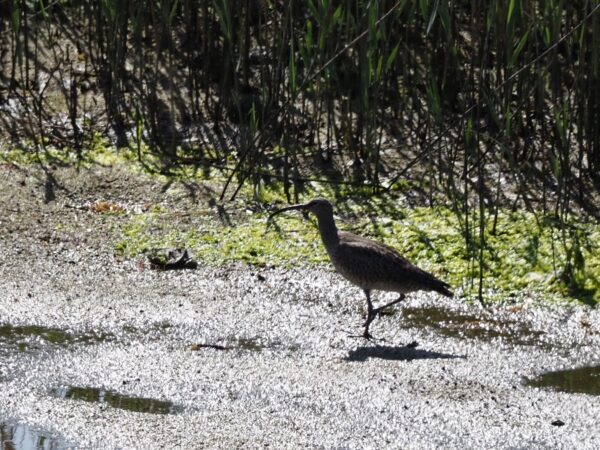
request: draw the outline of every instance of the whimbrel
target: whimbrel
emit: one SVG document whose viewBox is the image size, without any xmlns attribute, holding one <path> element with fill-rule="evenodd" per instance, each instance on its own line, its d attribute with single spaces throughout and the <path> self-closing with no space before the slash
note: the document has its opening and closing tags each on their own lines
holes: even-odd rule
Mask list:
<svg viewBox="0 0 600 450">
<path fill-rule="evenodd" d="M 333 265 L 338 272 L 349 281 L 363 290 L 366 296 L 368 309 L 363 336 L 368 339 L 372 337 L 369 331 L 370 324 L 381 311 L 403 300 L 406 293 L 422 290 L 427 291 L 435 291 L 450 298 L 454 294 L 449 290 L 450 285 L 412 264 L 395 250 L 387 245 L 362 237 L 352 233 L 338 230 L 334 220 L 332 204 L 327 200 L 318 198 L 307 203 L 290 206 L 277 210 L 270 215 L 269 220 L 274 216 L 283 212 L 293 210 L 301 210 L 311 212 L 317 217 L 319 230 L 322 241 Z M 396 292 L 400 294 L 399 298 L 382 306 L 374 308 L 371 298 L 371 290 L 378 290 Z"/>
</svg>

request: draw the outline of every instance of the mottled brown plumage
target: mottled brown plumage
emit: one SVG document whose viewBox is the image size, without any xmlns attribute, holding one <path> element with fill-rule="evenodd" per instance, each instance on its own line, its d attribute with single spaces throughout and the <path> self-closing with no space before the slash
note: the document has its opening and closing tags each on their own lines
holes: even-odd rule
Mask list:
<svg viewBox="0 0 600 450">
<path fill-rule="evenodd" d="M 294 210 L 303 210 L 313 213 L 317 217 L 320 234 L 324 245 L 333 265 L 340 274 L 352 283 L 363 289 L 367 298 L 368 314 L 364 325 L 365 329 L 363 336 L 370 339 L 369 327 L 376 315 L 384 309 L 404 299 L 406 293 L 422 290 L 429 291 L 435 291 L 445 296 L 452 297 L 453 293 L 449 290 L 450 285 L 412 264 L 391 247 L 351 233 L 337 230 L 333 215 L 333 208 L 329 201 L 322 199 L 315 199 L 308 203 L 290 206 L 274 212 L 270 217 L 285 211 Z M 396 292 L 401 294 L 397 300 L 377 308 L 373 308 L 370 295 L 372 290 L 379 290 Z"/>
</svg>

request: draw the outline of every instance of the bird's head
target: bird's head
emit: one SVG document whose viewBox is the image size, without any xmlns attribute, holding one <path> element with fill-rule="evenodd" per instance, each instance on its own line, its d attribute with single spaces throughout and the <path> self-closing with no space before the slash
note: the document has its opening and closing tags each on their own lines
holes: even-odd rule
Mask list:
<svg viewBox="0 0 600 450">
<path fill-rule="evenodd" d="M 329 216 L 333 216 L 333 207 L 329 201 L 325 199 L 321 198 L 317 198 L 307 203 L 289 206 L 275 211 L 269 217 L 269 221 L 276 215 L 286 211 L 295 210 L 301 210 L 301 211 L 313 213 L 317 218 Z"/>
<path fill-rule="evenodd" d="M 322 216 L 333 215 L 333 207 L 331 203 L 327 200 L 322 198 L 317 198 L 304 205 L 304 210 L 312 213 L 318 217 Z"/>
</svg>

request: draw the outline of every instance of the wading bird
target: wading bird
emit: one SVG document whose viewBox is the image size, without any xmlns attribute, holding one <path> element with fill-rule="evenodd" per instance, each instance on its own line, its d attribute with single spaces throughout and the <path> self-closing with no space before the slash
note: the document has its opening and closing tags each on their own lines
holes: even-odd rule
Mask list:
<svg viewBox="0 0 600 450">
<path fill-rule="evenodd" d="M 368 339 L 372 337 L 369 331 L 370 324 L 381 311 L 403 300 L 406 293 L 422 290 L 427 291 L 435 291 L 450 298 L 454 294 L 449 290 L 450 285 L 412 264 L 392 248 L 383 244 L 357 235 L 352 233 L 338 230 L 334 220 L 332 204 L 327 200 L 318 198 L 307 203 L 289 206 L 273 212 L 269 217 L 269 222 L 276 215 L 286 211 L 295 210 L 310 212 L 316 216 L 321 238 L 332 263 L 336 270 L 349 281 L 363 290 L 366 296 L 368 309 L 363 336 Z M 375 309 L 371 300 L 371 290 L 378 290 L 396 292 L 400 294 L 399 298 Z"/>
</svg>

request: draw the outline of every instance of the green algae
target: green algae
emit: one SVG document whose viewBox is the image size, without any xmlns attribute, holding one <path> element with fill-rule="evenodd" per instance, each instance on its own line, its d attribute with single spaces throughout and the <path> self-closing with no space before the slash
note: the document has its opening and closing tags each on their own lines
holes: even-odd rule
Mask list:
<svg viewBox="0 0 600 450">
<path fill-rule="evenodd" d="M 218 264 L 239 261 L 254 265 L 294 267 L 299 265 L 328 263 L 328 259 L 321 243 L 314 221 L 305 219 L 298 213 L 279 216 L 267 228 L 267 213 L 253 213 L 231 226 L 218 225 L 207 220 L 190 229 L 173 229 L 171 221 L 161 220 L 160 214 L 133 216 L 123 228 L 123 237 L 116 246 L 117 254 L 131 258 L 157 247 L 185 247 L 190 249 L 201 263 Z M 592 303 L 597 303 L 600 274 L 599 260 L 594 244 L 600 236 L 600 227 L 595 224 L 577 223 L 586 236 L 586 245 L 582 246 L 581 253 L 585 265 L 580 274 L 579 287 L 573 287 L 573 280 L 566 282 L 560 274 L 568 262 L 557 250 L 557 234 L 561 231 L 551 222 L 537 224 L 533 214 L 523 212 L 499 211 L 495 234 L 487 236 L 485 252 L 484 282 L 490 299 L 499 295 L 504 297 L 525 290 L 546 294 L 574 297 Z M 472 281 L 478 274 L 473 253 L 469 253 L 458 220 L 449 208 L 399 208 L 395 213 L 376 220 L 357 213 L 356 218 L 340 222 L 340 228 L 359 233 L 390 245 L 418 265 L 462 289 L 463 295 L 474 296 L 477 288 Z"/>
<path fill-rule="evenodd" d="M 265 214 L 258 214 L 247 221 L 230 226 L 218 225 L 204 219 L 193 228 L 173 228 L 172 224 L 159 214 L 141 214 L 132 216 L 122 229 L 122 239 L 115 244 L 115 251 L 117 255 L 129 258 L 138 256 L 156 248 L 165 248 L 184 247 L 190 249 L 197 260 L 202 264 L 221 264 L 238 261 L 260 266 L 282 266 L 291 267 L 299 263 L 323 263 L 327 261 L 325 251 L 321 248 L 317 231 L 307 223 L 289 218 L 282 221 L 290 226 L 290 236 L 297 236 L 297 239 L 286 237 L 281 233 L 267 229 L 267 219 Z"/>
<path fill-rule="evenodd" d="M 472 220 L 473 229 L 465 230 L 464 223 L 451 208 L 446 206 L 408 208 L 401 202 L 401 194 L 396 191 L 383 195 L 374 195 L 371 188 L 312 181 L 302 183 L 303 201 L 319 196 L 329 198 L 335 206 L 339 228 L 357 233 L 390 245 L 418 265 L 449 282 L 468 298 L 477 294 L 477 280 L 481 271 L 486 299 L 507 298 L 525 291 L 555 298 L 574 298 L 592 304 L 600 301 L 600 255 L 596 243 L 600 241 L 600 225 L 574 217 L 559 218 L 541 213 L 500 209 L 496 217 L 486 216 L 483 245 L 476 239 L 478 220 Z M 253 186 L 248 183 L 242 187 L 235 201 L 189 212 L 191 219 L 185 223 L 177 218 L 179 212 L 160 205 L 141 213 L 125 212 L 113 225 L 119 236 L 114 245 L 114 254 L 127 258 L 138 258 L 157 248 L 188 248 L 200 264 L 225 264 L 240 261 L 251 265 L 292 267 L 315 264 L 330 267 L 313 219 L 305 220 L 299 212 L 277 216 L 273 223 L 267 224 L 268 211 L 288 203 L 281 182 L 271 182 L 266 175 Z M 79 164 L 121 165 L 175 187 L 192 182 L 213 192 L 219 192 L 227 178 L 226 171 L 219 168 L 177 164 L 168 166 L 144 150 L 144 163 L 137 162 L 137 152 L 130 148 L 114 150 L 101 138 L 95 137 Z M 75 161 L 75 152 L 49 148 L 43 152 L 24 152 L 18 149 L 0 154 L 3 160 L 22 163 L 61 161 L 66 164 Z M 230 221 L 218 220 L 219 207 L 234 212 Z M 193 153 L 179 148 L 177 156 L 188 157 Z M 480 251 L 483 257 L 481 268 L 478 260 Z"/>
<path fill-rule="evenodd" d="M 600 241 L 600 225 L 575 217 L 559 218 L 541 213 L 500 209 L 495 217 L 490 213 L 485 222 L 485 244 L 479 244 L 471 237 L 468 245 L 465 236 L 474 233 L 475 228 L 466 232 L 462 222 L 450 206 L 408 208 L 403 205 L 398 193 L 378 196 L 369 188 L 358 189 L 350 185 L 336 186 L 318 181 L 303 184 L 304 200 L 319 197 L 329 198 L 335 205 L 339 227 L 375 239 L 393 247 L 412 261 L 449 282 L 467 297 L 475 297 L 477 293 L 476 281 L 479 275 L 478 244 L 483 246 L 482 276 L 487 300 L 510 297 L 524 291 L 564 298 L 574 298 L 592 304 L 600 301 L 600 258 L 596 243 Z M 117 253 L 134 258 L 155 246 L 188 246 L 203 263 L 218 264 L 239 261 L 254 265 L 294 267 L 300 265 L 328 263 L 328 258 L 321 244 L 313 217 L 306 221 L 299 212 L 278 216 L 268 227 L 266 207 L 272 208 L 287 204 L 282 183 L 268 183 L 263 180 L 254 186 L 243 186 L 236 201 L 229 204 L 232 209 L 242 210 L 251 205 L 255 211 L 227 225 L 216 223 L 208 217 L 199 218 L 197 227 L 185 230 L 161 227 L 160 217 L 133 217 L 124 227 L 125 238 L 116 245 Z M 205 180 L 206 173 L 186 166 L 174 169 L 170 176 L 181 181 L 203 181 L 223 185 L 224 173 L 213 170 L 209 180 Z"/>
</svg>

